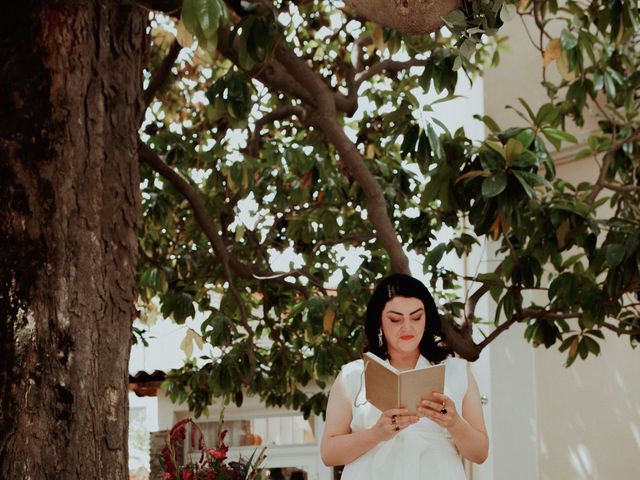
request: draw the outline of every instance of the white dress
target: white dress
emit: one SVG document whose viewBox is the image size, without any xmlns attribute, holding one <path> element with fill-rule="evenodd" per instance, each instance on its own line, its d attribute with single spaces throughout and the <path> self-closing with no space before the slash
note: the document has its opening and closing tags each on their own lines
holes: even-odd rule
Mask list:
<svg viewBox="0 0 640 480">
<path fill-rule="evenodd" d="M 427 418 L 420 418 L 418 422 L 402 430 L 392 438 L 379 444 L 343 468 L 341 480 L 465 480 L 466 478 L 460 457 L 448 431 Z M 363 379 L 363 360 L 356 360 L 343 366 L 340 375 L 351 400 L 352 412 L 351 431 L 355 432 L 373 426 L 382 412 L 366 401 L 366 395 Z M 466 361 L 449 357 L 443 362 L 446 366 L 444 394 L 454 401 L 458 413 L 462 415 L 462 401 L 467 389 L 468 382 Z M 421 355 L 415 368 L 428 366 L 429 362 Z"/>
</svg>

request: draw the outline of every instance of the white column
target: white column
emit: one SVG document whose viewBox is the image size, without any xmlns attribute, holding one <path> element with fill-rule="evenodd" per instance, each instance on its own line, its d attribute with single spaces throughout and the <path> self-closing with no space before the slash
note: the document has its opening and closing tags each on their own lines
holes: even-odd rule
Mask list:
<svg viewBox="0 0 640 480">
<path fill-rule="evenodd" d="M 486 397 L 487 402 L 483 409 L 490 443 L 489 456 L 483 465 L 473 465 L 471 480 L 539 480 L 538 455 L 538 427 L 536 397 L 536 382 L 535 361 L 533 349 L 523 338 L 524 326 L 516 324 L 496 338 L 482 353 L 480 359 L 473 364 L 472 370 L 477 381 L 481 395 Z M 480 272 L 494 271 L 497 265 L 496 255 L 493 251 L 495 245 L 488 245 L 477 249 L 468 259 L 467 270 L 468 275 L 475 275 Z M 492 322 L 495 317 L 495 303 L 487 293 L 479 302 L 476 309 L 476 316 Z M 480 342 L 483 337 L 480 333 L 480 328 L 476 328 L 475 341 Z M 482 326 L 484 333 L 488 334 L 495 328 L 492 326 Z M 477 284 L 469 292 L 475 291 Z"/>
</svg>

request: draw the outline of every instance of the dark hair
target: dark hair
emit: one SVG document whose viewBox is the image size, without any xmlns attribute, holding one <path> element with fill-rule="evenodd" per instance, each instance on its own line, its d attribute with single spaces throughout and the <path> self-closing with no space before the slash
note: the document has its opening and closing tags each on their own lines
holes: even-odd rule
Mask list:
<svg viewBox="0 0 640 480">
<path fill-rule="evenodd" d="M 378 336 L 381 325 L 382 312 L 387 302 L 397 296 L 412 298 L 417 298 L 422 301 L 425 309 L 426 322 L 424 334 L 419 345 L 420 353 L 428 360 L 433 363 L 439 363 L 451 354 L 451 350 L 442 344 L 442 338 L 441 319 L 433 298 L 426 286 L 417 279 L 405 274 L 391 274 L 381 280 L 375 289 L 367 306 L 366 314 L 365 329 L 367 340 L 365 351 L 370 351 L 381 358 L 387 358 L 387 346 L 385 337 L 380 347 Z"/>
</svg>

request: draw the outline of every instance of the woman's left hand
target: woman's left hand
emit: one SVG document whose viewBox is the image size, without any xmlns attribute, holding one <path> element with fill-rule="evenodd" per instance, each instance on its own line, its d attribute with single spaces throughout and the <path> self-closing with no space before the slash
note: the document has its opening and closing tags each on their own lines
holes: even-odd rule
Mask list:
<svg viewBox="0 0 640 480">
<path fill-rule="evenodd" d="M 438 403 L 423 398 L 417 408 L 418 413 L 421 414 L 430 419 L 440 426 L 448 429 L 454 426 L 460 418 L 458 414 L 453 400 L 443 394 L 435 392 L 431 393 Z"/>
</svg>

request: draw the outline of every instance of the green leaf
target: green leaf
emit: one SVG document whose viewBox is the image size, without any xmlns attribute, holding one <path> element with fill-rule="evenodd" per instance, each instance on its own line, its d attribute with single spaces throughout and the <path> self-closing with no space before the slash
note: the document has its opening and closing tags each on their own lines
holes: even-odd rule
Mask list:
<svg viewBox="0 0 640 480">
<path fill-rule="evenodd" d="M 535 140 L 536 136 L 535 132 L 529 128 L 522 129 L 514 138 L 519 141 L 523 146 L 523 147 L 527 149 L 531 147 L 532 142 Z M 532 153 L 534 152 L 529 152 Z"/>
<path fill-rule="evenodd" d="M 206 3 L 206 7 L 203 15 L 200 16 L 200 22 L 205 38 L 210 39 L 217 38 L 217 31 L 221 15 L 221 10 L 225 8 L 224 3 L 221 3 L 216 0 L 208 0 Z"/>
<path fill-rule="evenodd" d="M 560 109 L 556 107 L 551 103 L 546 103 L 539 109 L 535 119 L 535 124 L 540 127 L 547 125 L 553 126 L 560 117 Z"/>
<path fill-rule="evenodd" d="M 505 147 L 505 156 L 508 163 L 513 162 L 524 150 L 524 146 L 517 139 L 513 138 L 509 138 Z"/>
<path fill-rule="evenodd" d="M 507 185 L 507 174 L 503 171 L 495 171 L 491 176 L 487 177 L 483 180 L 482 187 L 482 194 L 485 198 L 489 198 L 494 197 L 498 195 L 504 191 Z"/>
<path fill-rule="evenodd" d="M 601 339 L 605 339 L 605 337 L 601 330 L 587 330 L 585 333 L 589 335 L 591 335 L 597 337 Z"/>
<path fill-rule="evenodd" d="M 427 127 L 427 132 L 429 141 L 431 148 L 433 154 L 436 159 L 441 159 L 443 155 L 442 146 L 438 136 L 433 127 L 432 127 L 430 123 Z"/>
<path fill-rule="evenodd" d="M 474 118 L 480 120 L 490 129 L 492 133 L 497 133 L 501 130 L 497 123 L 496 123 L 494 119 L 487 115 L 480 116 L 478 115 L 474 115 Z"/>
<path fill-rule="evenodd" d="M 524 107 L 526 110 L 532 122 L 535 122 L 536 117 L 533 112 L 531 108 L 524 98 L 519 97 L 518 100 Z"/>
<path fill-rule="evenodd" d="M 446 246 L 444 243 L 440 243 L 430 250 L 425 259 L 427 264 L 433 266 L 431 267 L 436 267 L 440 262 L 443 256 L 446 251 Z"/>
<path fill-rule="evenodd" d="M 316 354 L 315 371 L 317 376 L 322 379 L 327 377 L 332 374 L 331 367 L 331 359 L 329 349 L 323 346 L 319 348 Z"/>
<path fill-rule="evenodd" d="M 609 267 L 615 267 L 619 265 L 624 259 L 626 252 L 625 245 L 621 244 L 610 244 L 605 247 L 606 262 Z"/>
<path fill-rule="evenodd" d="M 217 30 L 222 20 L 226 19 L 226 7 L 224 3 L 218 0 L 184 0 L 181 13 L 184 24 L 187 30 L 194 34 L 197 38 L 201 47 L 205 49 L 211 53 L 215 52 L 215 45 L 217 45 Z"/>
<path fill-rule="evenodd" d="M 604 77 L 604 84 L 608 99 L 611 100 L 615 99 L 617 93 L 615 83 L 613 78 L 609 72 L 605 70 Z"/>
<path fill-rule="evenodd" d="M 544 135 L 559 151 L 561 144 L 561 142 L 564 141 L 570 142 L 575 144 L 578 143 L 577 139 L 572 135 L 568 133 L 561 130 L 556 129 L 547 127 L 542 129 Z"/>
<path fill-rule="evenodd" d="M 223 346 L 230 345 L 232 340 L 232 336 L 231 321 L 224 314 L 212 314 L 210 322 L 211 330 L 207 331 L 206 335 L 210 342 L 212 344 L 216 346 Z"/>
<path fill-rule="evenodd" d="M 418 125 L 414 124 L 409 127 L 405 133 L 402 145 L 401 146 L 401 152 L 404 157 L 408 156 L 414 153 L 420 132 L 420 129 Z"/>
<path fill-rule="evenodd" d="M 447 14 L 444 18 L 444 20 L 447 25 L 462 28 L 466 27 L 466 16 L 463 11 L 459 10 L 454 10 Z"/>
<path fill-rule="evenodd" d="M 164 296 L 162 300 L 162 306 L 161 311 L 163 316 L 167 317 L 171 316 L 175 321 L 176 323 L 181 324 L 185 322 L 187 318 L 195 316 L 195 308 L 193 304 L 194 300 L 192 296 L 185 292 L 181 292 L 177 293 L 169 293 Z"/>
<path fill-rule="evenodd" d="M 429 162 L 431 155 L 431 150 L 429 141 L 427 136 L 423 130 L 419 137 L 417 150 L 416 157 L 416 161 L 420 163 L 420 167 L 424 175 L 426 172 L 425 164 Z"/>
<path fill-rule="evenodd" d="M 193 34 L 198 38 L 204 37 L 200 21 L 200 15 L 207 7 L 207 0 L 184 0 L 182 5 L 181 16 L 183 22 L 187 30 Z"/>
<path fill-rule="evenodd" d="M 515 304 L 513 292 L 509 289 L 505 294 L 503 298 L 503 308 L 506 320 L 508 320 L 512 318 L 514 314 L 515 310 Z"/>
<path fill-rule="evenodd" d="M 466 38 L 460 48 L 460 55 L 464 58 L 468 60 L 472 57 L 476 50 L 476 43 L 472 40 L 470 38 Z"/>
<path fill-rule="evenodd" d="M 569 348 L 573 343 L 578 341 L 578 335 L 570 335 L 564 339 L 559 348 L 559 352 L 563 352 Z"/>
<path fill-rule="evenodd" d="M 588 351 L 594 355 L 599 355 L 600 351 L 600 346 L 595 340 L 588 336 L 583 336 L 582 340 L 585 344 Z"/>
<path fill-rule="evenodd" d="M 565 51 L 571 50 L 577 46 L 578 40 L 576 36 L 564 29 L 561 34 L 560 40 L 561 48 Z"/>
<path fill-rule="evenodd" d="M 583 257 L 584 257 L 584 253 L 580 253 L 573 255 L 566 259 L 562 264 L 562 268 L 565 269 L 570 267 Z"/>
</svg>

